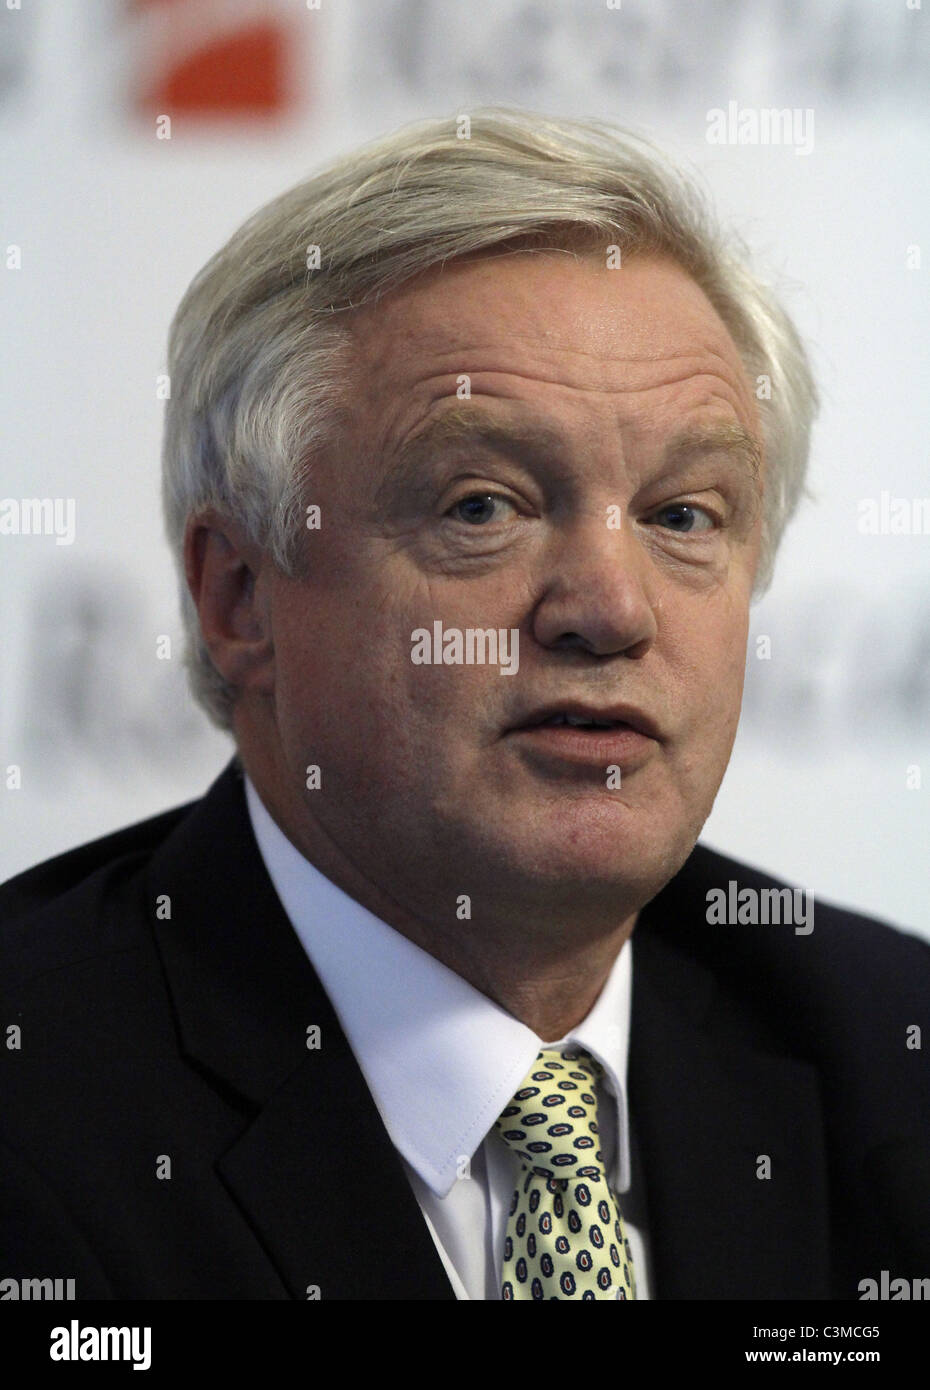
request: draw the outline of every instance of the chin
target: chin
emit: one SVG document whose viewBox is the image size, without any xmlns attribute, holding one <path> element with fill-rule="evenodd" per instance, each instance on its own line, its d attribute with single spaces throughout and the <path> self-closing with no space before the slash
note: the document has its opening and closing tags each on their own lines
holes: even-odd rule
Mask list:
<svg viewBox="0 0 930 1390">
<path fill-rule="evenodd" d="M 648 900 L 677 872 L 693 848 L 699 828 L 679 824 L 670 836 L 667 822 L 659 826 L 654 819 L 625 807 L 620 815 L 616 806 L 593 817 L 568 813 L 543 825 L 539 820 L 522 822 L 522 837 L 501 835 L 496 844 L 496 870 L 525 896 L 541 899 L 546 906 L 615 901 L 617 897 L 637 899 L 636 906 Z"/>
</svg>

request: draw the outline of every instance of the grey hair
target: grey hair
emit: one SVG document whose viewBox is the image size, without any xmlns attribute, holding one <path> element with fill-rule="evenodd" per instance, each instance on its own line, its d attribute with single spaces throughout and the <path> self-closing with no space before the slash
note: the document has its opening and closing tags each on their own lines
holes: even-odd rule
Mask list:
<svg viewBox="0 0 930 1390">
<path fill-rule="evenodd" d="M 602 121 L 560 119 L 507 107 L 483 107 L 464 118 L 418 121 L 341 158 L 256 211 L 197 274 L 180 303 L 170 328 L 167 363 L 170 383 L 163 446 L 163 500 L 168 538 L 179 570 L 189 678 L 194 696 L 220 728 L 230 729 L 236 692 L 213 666 L 184 577 L 184 532 L 189 518 L 208 506 L 227 514 L 292 577 L 303 572 L 304 485 L 315 453 L 336 442 L 351 413 L 352 336 L 339 316 L 378 299 L 429 268 L 464 255 L 514 249 L 594 250 L 616 244 L 622 254 L 665 253 L 691 275 L 725 322 L 756 391 L 767 460 L 762 543 L 755 593 L 768 587 L 781 534 L 802 496 L 817 393 L 806 352 L 793 324 L 770 290 L 752 273 L 745 244 L 717 226 L 700 191 L 646 139 Z"/>
</svg>

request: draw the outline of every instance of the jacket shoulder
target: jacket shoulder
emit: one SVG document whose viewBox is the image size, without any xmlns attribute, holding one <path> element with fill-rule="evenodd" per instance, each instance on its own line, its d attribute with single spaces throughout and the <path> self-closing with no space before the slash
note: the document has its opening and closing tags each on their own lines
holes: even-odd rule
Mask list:
<svg viewBox="0 0 930 1390">
<path fill-rule="evenodd" d="M 796 935 L 818 937 L 828 951 L 842 944 L 843 953 L 855 953 L 862 949 L 886 951 L 903 959 L 915 959 L 930 967 L 930 942 L 917 934 L 898 927 L 886 920 L 823 899 L 809 892 L 804 885 L 775 877 L 766 871 L 727 856 L 699 843 L 678 876 L 682 888 L 693 900 L 697 899 L 706 904 L 708 892 L 715 891 L 731 895 L 730 885 L 734 884 L 736 893 L 748 888 L 757 893 L 804 895 L 803 908 L 809 908 L 809 931 L 798 931 Z"/>
<path fill-rule="evenodd" d="M 146 877 L 153 867 L 178 844 L 180 857 L 195 851 L 204 837 L 204 826 L 217 825 L 219 842 L 225 847 L 240 828 L 232 811 L 241 801 L 242 768 L 234 756 L 204 796 L 117 830 L 34 866 L 0 885 L 0 984 L 12 978 L 22 979 L 129 947 L 134 940 L 149 934 L 151 902 L 147 901 Z"/>
<path fill-rule="evenodd" d="M 205 854 L 195 827 L 204 820 L 212 824 L 225 801 L 234 799 L 237 776 L 231 764 L 204 797 L 131 825 L 33 867 L 0 887 L 0 999 L 7 1016 L 31 1034 L 31 1055 L 69 1057 L 78 1039 L 96 1039 L 104 1055 L 125 1055 L 128 1038 L 168 1039 L 169 1026 L 157 940 L 159 887 L 151 878 L 167 855 L 175 875 L 157 879 L 175 886 L 190 869 L 190 855 Z M 224 846 L 230 841 L 221 818 L 218 838 Z"/>
<path fill-rule="evenodd" d="M 801 885 L 778 878 L 699 844 L 676 876 L 646 909 L 648 926 L 679 951 L 703 963 L 720 985 L 750 1003 L 758 1015 L 767 1015 L 786 1046 L 818 1055 L 831 1037 L 845 1050 L 857 1039 L 865 1055 L 903 1055 L 907 1027 L 923 1018 L 930 989 L 930 941 L 874 917 L 818 898 Z M 708 911 L 715 896 L 720 911 Z M 745 904 L 746 911 L 733 912 L 737 904 Z"/>
<path fill-rule="evenodd" d="M 0 923 L 23 917 L 65 895 L 92 877 L 129 861 L 136 863 L 152 854 L 197 802 L 189 802 L 115 831 L 48 859 L 21 872 L 0 885 Z"/>
</svg>

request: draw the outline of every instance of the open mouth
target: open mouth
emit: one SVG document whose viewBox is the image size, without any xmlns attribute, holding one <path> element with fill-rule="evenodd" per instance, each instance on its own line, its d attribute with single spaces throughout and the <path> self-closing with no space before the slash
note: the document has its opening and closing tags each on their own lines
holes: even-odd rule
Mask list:
<svg viewBox="0 0 930 1390">
<path fill-rule="evenodd" d="M 558 776 L 566 776 L 566 769 L 584 770 L 586 777 L 594 771 L 600 780 L 606 766 L 615 765 L 631 772 L 654 755 L 659 741 L 657 728 L 649 718 L 636 709 L 616 707 L 611 714 L 603 710 L 555 709 L 541 709 L 509 732 L 516 745 L 537 769 L 542 768 L 550 774 L 560 768 Z"/>
<path fill-rule="evenodd" d="M 554 729 L 561 729 L 601 735 L 626 733 L 661 741 L 660 729 L 652 718 L 637 707 L 619 703 L 598 707 L 579 701 L 561 706 L 555 703 L 539 707 L 510 730 L 515 733 Z"/>
<path fill-rule="evenodd" d="M 601 718 L 563 713 L 557 713 L 536 723 L 523 726 L 524 728 L 555 727 L 565 726 L 578 729 L 599 730 L 631 727 L 625 720 Z"/>
</svg>

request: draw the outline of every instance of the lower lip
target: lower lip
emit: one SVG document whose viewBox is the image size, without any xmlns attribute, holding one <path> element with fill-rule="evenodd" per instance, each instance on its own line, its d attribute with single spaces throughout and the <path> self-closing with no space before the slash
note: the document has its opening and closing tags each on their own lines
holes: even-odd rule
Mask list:
<svg viewBox="0 0 930 1390">
<path fill-rule="evenodd" d="M 604 769 L 610 764 L 626 766 L 642 759 L 656 747 L 656 740 L 629 726 L 620 726 L 610 729 L 586 730 L 566 725 L 542 725 L 529 728 L 513 730 L 510 736 L 543 753 L 567 762 Z"/>
</svg>

